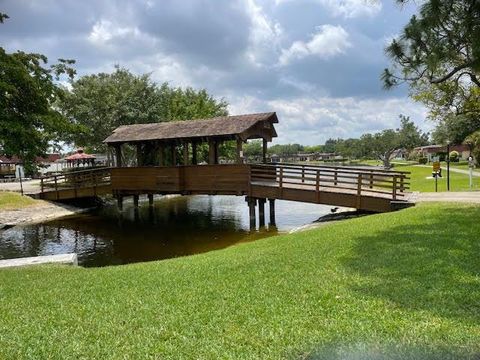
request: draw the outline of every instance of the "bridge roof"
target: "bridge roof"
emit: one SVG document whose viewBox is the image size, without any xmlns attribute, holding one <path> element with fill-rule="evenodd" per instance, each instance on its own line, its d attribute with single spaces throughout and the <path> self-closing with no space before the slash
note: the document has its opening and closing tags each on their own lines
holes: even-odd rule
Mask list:
<svg viewBox="0 0 480 360">
<path fill-rule="evenodd" d="M 229 140 L 239 137 L 243 140 L 255 138 L 266 138 L 268 141 L 277 136 L 273 124 L 279 122 L 275 112 L 269 113 L 262 113 L 230 116 L 226 116 L 204 119 L 166 122 L 143 124 L 134 124 L 121 126 L 114 130 L 112 134 L 104 140 L 104 143 L 110 144 L 131 142 L 156 141 L 195 140 L 193 139 L 206 140 L 213 138 Z"/>
</svg>

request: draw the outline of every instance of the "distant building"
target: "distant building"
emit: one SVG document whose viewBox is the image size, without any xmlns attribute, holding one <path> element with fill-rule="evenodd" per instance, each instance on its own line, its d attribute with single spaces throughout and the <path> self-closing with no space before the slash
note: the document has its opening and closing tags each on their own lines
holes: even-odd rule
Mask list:
<svg viewBox="0 0 480 360">
<path fill-rule="evenodd" d="M 8 157 L 4 156 L 0 156 L 0 178 L 15 178 L 24 177 L 24 169 L 22 160 L 16 156 Z M 58 161 L 60 158 L 60 154 L 55 153 L 53 154 L 49 154 L 44 157 L 37 157 L 35 161 L 38 167 L 39 173 L 42 175 L 49 172 L 60 171 Z"/>
<path fill-rule="evenodd" d="M 432 162 L 434 158 L 441 154 L 446 154 L 447 150 L 447 146 L 441 145 L 429 145 L 415 148 L 414 150 L 421 154 L 422 157 L 426 157 L 428 160 L 428 162 Z M 459 152 L 459 158 L 466 161 L 471 154 L 470 148 L 466 145 L 460 144 L 462 145 L 450 145 L 450 152 L 455 151 Z"/>
<path fill-rule="evenodd" d="M 285 154 L 281 155 L 273 154 L 269 157 L 272 163 L 278 163 L 299 162 L 322 161 L 333 161 L 339 158 L 335 153 L 299 153 L 295 154 Z"/>
</svg>

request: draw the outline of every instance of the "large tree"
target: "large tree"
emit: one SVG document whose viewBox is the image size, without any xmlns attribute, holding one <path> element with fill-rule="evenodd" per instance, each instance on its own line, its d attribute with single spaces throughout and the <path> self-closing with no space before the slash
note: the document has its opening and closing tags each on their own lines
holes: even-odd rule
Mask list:
<svg viewBox="0 0 480 360">
<path fill-rule="evenodd" d="M 430 118 L 438 120 L 443 127 L 442 122 L 449 122 L 460 119 L 464 121 L 472 121 L 480 116 L 480 0 L 427 0 L 422 2 L 418 15 L 414 15 L 398 37 L 393 40 L 386 50 L 392 61 L 391 69 L 385 69 L 382 76 L 386 89 L 406 82 L 410 87 L 412 97 L 416 100 L 424 103 L 430 110 Z M 398 0 L 400 4 L 409 0 Z"/>
<path fill-rule="evenodd" d="M 47 59 L 44 55 L 19 51 L 12 53 L 6 52 L 4 48 L 0 47 L 0 152 L 8 156 L 18 155 L 22 160 L 28 173 L 33 171 L 36 156 L 44 156 L 49 147 L 61 140 L 65 140 L 74 129 L 64 116 L 57 110 L 55 105 L 63 93 L 57 84 L 60 74 L 67 74 L 71 79 L 76 73 L 70 66 L 74 61 L 60 59 L 58 64 L 46 67 Z M 0 13 L 0 23 L 9 17 Z"/>
<path fill-rule="evenodd" d="M 117 66 L 114 72 L 86 75 L 71 83 L 71 88 L 66 91 L 61 106 L 62 110 L 72 121 L 82 126 L 84 131 L 74 139 L 77 145 L 86 147 L 93 151 L 105 151 L 104 139 L 117 127 L 121 125 L 192 119 L 227 115 L 227 102 L 216 100 L 204 90 L 197 91 L 190 88 L 184 89 L 171 87 L 166 83 L 160 86 L 153 82 L 148 74 L 142 75 L 135 75 L 128 70 Z"/>
</svg>

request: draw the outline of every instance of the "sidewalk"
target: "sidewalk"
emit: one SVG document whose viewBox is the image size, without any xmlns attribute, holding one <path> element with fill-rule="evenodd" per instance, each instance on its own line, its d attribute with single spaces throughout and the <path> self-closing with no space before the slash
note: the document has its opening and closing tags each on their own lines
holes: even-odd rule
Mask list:
<svg viewBox="0 0 480 360">
<path fill-rule="evenodd" d="M 467 191 L 463 192 L 428 192 L 420 193 L 416 194 L 416 202 L 432 202 L 436 201 L 441 202 L 455 202 L 476 203 L 480 204 L 480 191 Z"/>
<path fill-rule="evenodd" d="M 450 172 L 454 172 L 464 174 L 469 175 L 469 170 L 459 169 L 452 167 L 450 167 Z M 476 171 L 472 171 L 472 176 L 476 177 L 480 177 L 480 172 Z M 432 168 L 432 166 L 430 165 L 412 165 L 414 166 L 428 168 Z M 440 168 L 446 173 L 447 169 L 444 165 Z"/>
</svg>

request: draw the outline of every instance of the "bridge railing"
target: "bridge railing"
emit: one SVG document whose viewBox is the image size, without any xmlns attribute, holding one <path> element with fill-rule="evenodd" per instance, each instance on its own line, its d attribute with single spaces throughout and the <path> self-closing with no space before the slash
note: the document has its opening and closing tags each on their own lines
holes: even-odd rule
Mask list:
<svg viewBox="0 0 480 360">
<path fill-rule="evenodd" d="M 409 189 L 409 173 L 401 171 L 394 171 L 356 167 L 329 166 L 269 164 L 259 165 L 251 165 L 251 181 L 262 184 L 279 187 L 280 189 L 284 187 L 289 187 L 314 190 L 317 192 L 328 189 L 333 191 L 333 189 L 350 193 L 354 192 L 358 196 L 370 194 L 371 195 L 378 194 L 389 197 L 394 201 L 404 196 L 405 191 Z"/>
<path fill-rule="evenodd" d="M 111 169 L 107 167 L 92 169 L 67 172 L 55 175 L 45 176 L 40 179 L 41 192 L 51 191 L 55 190 L 56 191 L 67 189 L 79 189 L 89 187 L 96 187 L 110 184 L 111 180 Z"/>
</svg>

